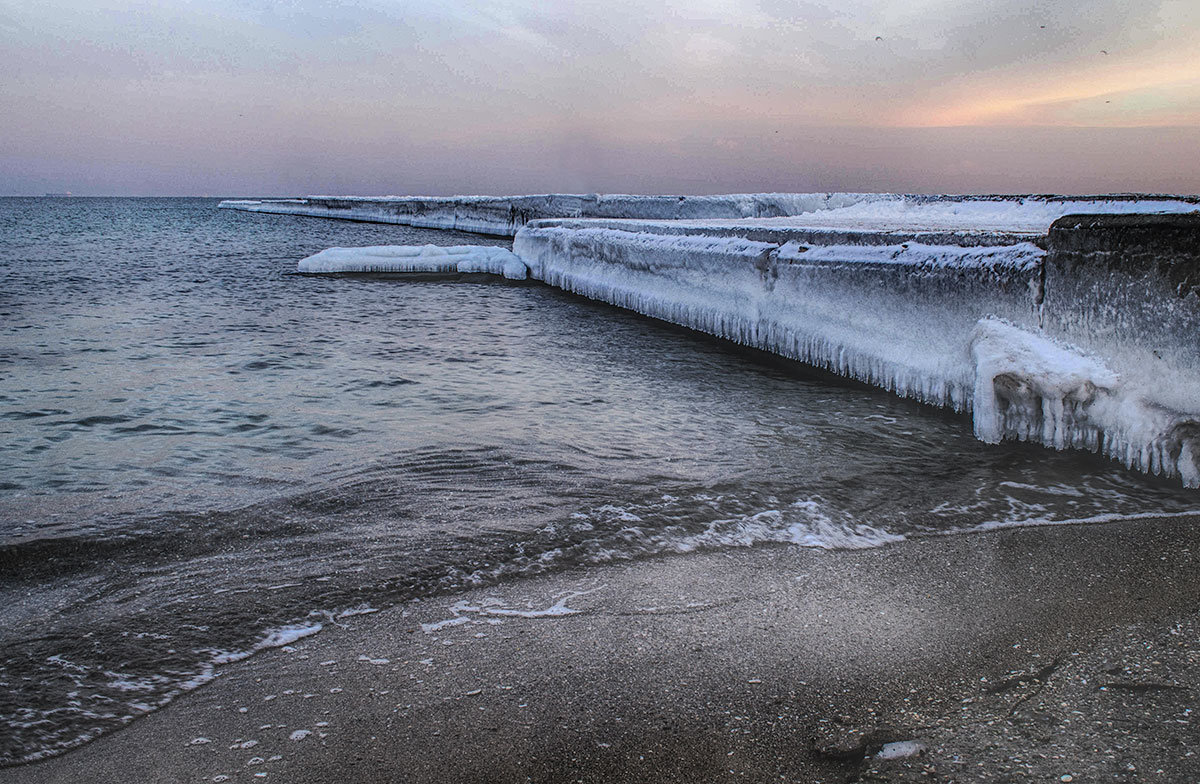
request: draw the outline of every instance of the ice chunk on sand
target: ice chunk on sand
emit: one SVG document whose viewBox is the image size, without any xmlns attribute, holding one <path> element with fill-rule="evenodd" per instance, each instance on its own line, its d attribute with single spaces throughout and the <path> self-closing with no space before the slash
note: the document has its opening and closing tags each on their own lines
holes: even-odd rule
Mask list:
<svg viewBox="0 0 1200 784">
<path fill-rule="evenodd" d="M 523 280 L 527 277 L 527 266 L 512 252 L 504 248 L 489 246 L 374 246 L 351 248 L 334 247 L 299 261 L 298 271 L 302 273 L 356 273 L 407 272 L 440 273 L 487 273 L 501 275 L 508 279 Z"/>
<path fill-rule="evenodd" d="M 921 754 L 925 750 L 925 746 L 920 741 L 912 740 L 907 740 L 888 743 L 884 744 L 878 753 L 875 755 L 876 759 L 885 760 L 903 759 Z"/>
<path fill-rule="evenodd" d="M 217 652 L 211 662 L 216 665 L 227 664 L 243 660 L 262 650 L 282 647 L 303 638 L 320 632 L 323 628 L 323 623 L 298 623 L 268 631 L 262 638 L 247 650 Z M 239 711 L 246 712 L 244 708 Z"/>
</svg>

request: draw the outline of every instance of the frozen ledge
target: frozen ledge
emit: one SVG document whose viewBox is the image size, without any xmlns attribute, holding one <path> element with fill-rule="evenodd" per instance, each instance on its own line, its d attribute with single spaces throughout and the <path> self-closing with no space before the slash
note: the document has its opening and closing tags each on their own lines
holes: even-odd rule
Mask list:
<svg viewBox="0 0 1200 784">
<path fill-rule="evenodd" d="M 985 230 L 1003 225 L 1007 230 L 1043 233 L 1054 219 L 1065 214 L 1083 212 L 1145 212 L 1153 210 L 1185 211 L 1195 208 L 1196 199 L 1170 196 L 1122 194 L 1099 197 L 1025 196 L 962 196 L 842 193 L 747 193 L 702 196 L 605 194 L 562 194 L 428 197 L 420 196 L 359 197 L 355 196 L 312 196 L 289 199 L 241 199 L 221 201 L 219 208 L 250 212 L 295 215 L 456 230 L 511 237 L 527 222 L 543 219 L 634 219 L 648 221 L 680 221 L 725 222 L 739 232 L 793 225 L 791 218 L 800 217 L 832 230 L 884 230 L 888 227 L 924 222 L 926 235 Z M 1103 204 L 1100 210 L 1080 206 Z"/>
<path fill-rule="evenodd" d="M 504 248 L 484 246 L 426 246 L 377 246 L 350 248 L 337 247 L 324 250 L 299 262 L 297 272 L 309 274 L 355 273 L 485 273 L 499 275 L 512 280 L 526 280 L 527 267 L 515 254 Z"/>
<path fill-rule="evenodd" d="M 1109 214 L 1059 216 L 1037 204 L 1038 216 L 989 204 L 995 215 L 961 215 L 968 228 L 954 232 L 946 203 L 902 220 L 881 215 L 873 226 L 866 220 L 869 204 L 850 208 L 861 220 L 838 220 L 837 209 L 805 220 L 744 221 L 741 230 L 727 222 L 675 222 L 559 220 L 533 221 L 517 234 L 513 248 L 534 278 L 575 293 L 795 359 L 932 404 L 972 412 L 976 435 L 987 442 L 1015 439 L 1101 452 L 1143 472 L 1178 478 L 1187 486 L 1200 487 L 1200 215 L 1189 199 L 1160 204 L 1108 200 L 1068 204 L 1110 210 Z M 1137 214 L 1149 206 L 1167 206 L 1165 214 Z"/>
<path fill-rule="evenodd" d="M 332 249 L 302 262 L 303 272 L 388 271 L 486 271 L 531 278 L 585 296 L 811 364 L 930 404 L 971 412 L 977 437 L 989 442 L 1013 439 L 1100 452 L 1136 469 L 1200 487 L 1200 217 L 1196 197 L 1149 196 L 974 198 L 844 194 L 766 195 L 751 197 L 620 197 L 626 217 L 519 218 L 513 253 L 476 247 Z M 762 211 L 800 209 L 799 215 L 750 217 L 698 216 L 704 210 Z M 522 197 L 551 204 L 600 205 L 609 197 Z M 465 197 L 455 210 L 472 201 L 495 206 L 489 197 Z"/>
<path fill-rule="evenodd" d="M 456 230 L 500 236 L 513 236 L 527 222 L 538 219 L 559 218 L 733 219 L 787 216 L 852 205 L 861 201 L 880 198 L 877 194 L 813 193 L 809 194 L 734 194 L 707 196 L 655 196 L 612 194 L 554 194 L 503 196 L 400 197 L 312 196 L 301 199 L 226 200 L 219 203 L 219 208 L 253 212 L 297 215 Z"/>
</svg>

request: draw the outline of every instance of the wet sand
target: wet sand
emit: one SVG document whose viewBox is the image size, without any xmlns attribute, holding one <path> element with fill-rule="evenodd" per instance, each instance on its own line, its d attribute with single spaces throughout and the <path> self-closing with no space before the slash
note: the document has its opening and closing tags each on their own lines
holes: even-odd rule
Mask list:
<svg viewBox="0 0 1200 784">
<path fill-rule="evenodd" d="M 1077 781 L 1200 781 L 1195 712 L 1200 684 L 1200 518 L 1174 518 L 918 539 L 875 550 L 830 552 L 779 546 L 678 556 L 526 579 L 347 619 L 337 627 L 228 667 L 219 679 L 115 733 L 55 759 L 0 771 L 0 782 L 356 782 Z M 879 759 L 877 752 L 913 750 L 924 751 L 898 759 Z"/>
</svg>

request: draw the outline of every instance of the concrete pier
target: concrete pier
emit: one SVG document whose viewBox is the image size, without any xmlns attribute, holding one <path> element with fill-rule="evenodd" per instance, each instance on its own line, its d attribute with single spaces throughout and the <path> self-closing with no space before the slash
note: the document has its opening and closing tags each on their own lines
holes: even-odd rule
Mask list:
<svg viewBox="0 0 1200 784">
<path fill-rule="evenodd" d="M 223 207 L 515 234 L 513 250 L 533 279 L 588 297 L 821 367 L 932 404 L 972 412 L 976 436 L 986 441 L 1017 439 L 1102 452 L 1134 468 L 1200 485 L 1200 198 L 1155 195 L 971 197 L 872 194 L 746 194 L 710 197 L 550 196 L 365 199 L 316 198 L 282 202 L 225 202 Z"/>
<path fill-rule="evenodd" d="M 1021 439 L 1056 447 L 1097 450 L 1142 471 L 1180 478 L 1189 487 L 1200 483 L 1200 213 L 1070 215 L 1042 227 L 1019 206 L 999 220 L 974 222 L 971 229 L 946 229 L 947 204 L 861 230 L 842 224 L 835 211 L 789 219 L 693 222 L 546 220 L 532 222 L 517 235 L 514 248 L 536 278 L 563 289 L 818 366 L 932 404 L 973 412 L 976 435 L 984 440 Z"/>
<path fill-rule="evenodd" d="M 229 200 L 220 203 L 221 208 L 253 212 L 298 215 L 456 230 L 500 236 L 514 236 L 528 221 L 550 218 L 620 218 L 699 219 L 777 217 L 851 205 L 863 200 L 878 198 L 877 194 L 738 194 L 711 196 L 650 196 L 611 194 L 556 194 L 508 196 L 398 197 L 311 196 L 299 199 Z"/>
</svg>

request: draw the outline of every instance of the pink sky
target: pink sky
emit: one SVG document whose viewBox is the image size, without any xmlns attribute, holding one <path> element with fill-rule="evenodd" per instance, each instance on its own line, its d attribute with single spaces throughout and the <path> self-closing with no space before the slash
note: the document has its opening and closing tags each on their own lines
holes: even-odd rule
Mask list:
<svg viewBox="0 0 1200 784">
<path fill-rule="evenodd" d="M 191 194 L 426 193 L 570 191 L 711 192 L 755 190 L 863 190 L 973 192 L 1200 191 L 1200 4 L 1193 0 L 1034 0 L 974 2 L 935 0 L 696 0 L 669 2 L 434 2 L 299 0 L 120 2 L 109 0 L 0 1 L 0 193 Z"/>
</svg>

